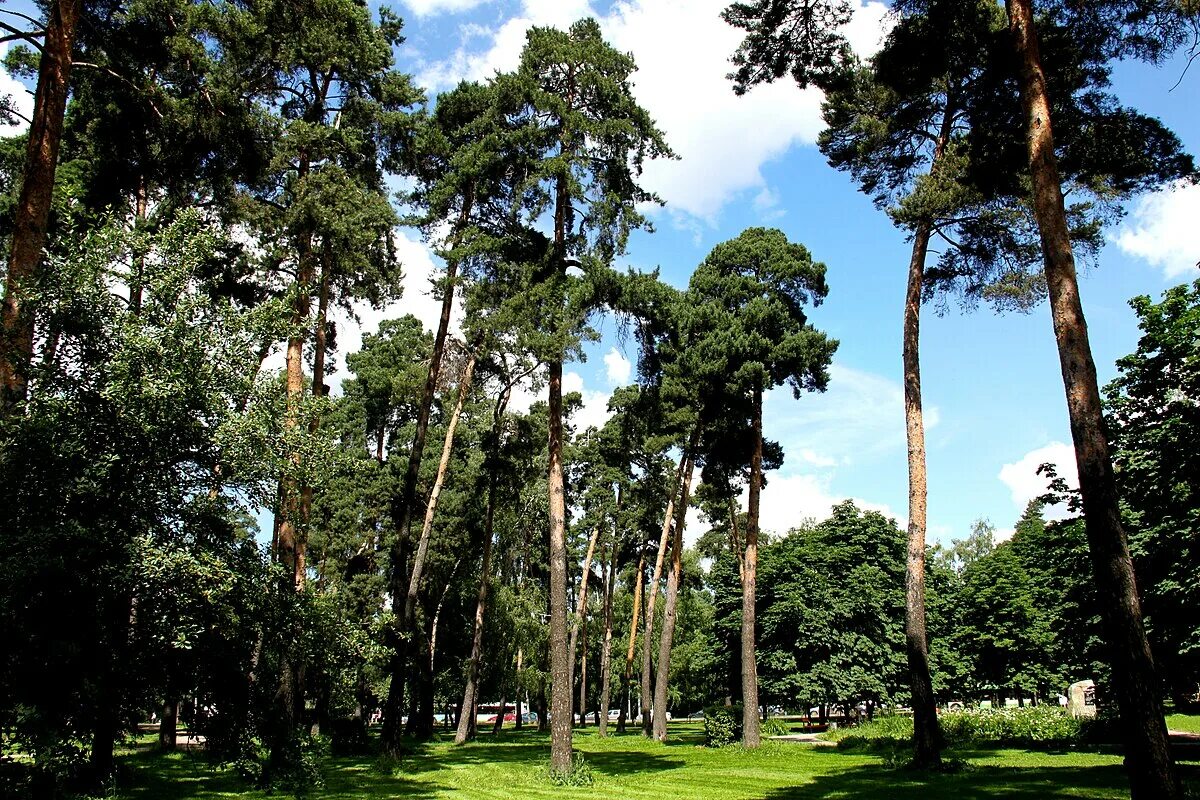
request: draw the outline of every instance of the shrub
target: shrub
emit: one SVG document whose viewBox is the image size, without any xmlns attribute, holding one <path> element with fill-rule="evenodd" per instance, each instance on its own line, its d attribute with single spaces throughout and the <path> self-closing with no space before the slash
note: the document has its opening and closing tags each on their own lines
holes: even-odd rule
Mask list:
<svg viewBox="0 0 1200 800">
<path fill-rule="evenodd" d="M 971 709 L 939 715 L 942 730 L 948 744 L 996 744 L 1034 746 L 1059 746 L 1085 741 L 1085 733 L 1090 733 L 1088 740 L 1094 740 L 1096 724 L 1085 725 L 1082 721 L 1071 717 L 1062 709 L 1051 706 L 1020 708 L 990 709 Z M 838 744 L 842 748 L 866 748 L 874 750 L 884 750 L 910 741 L 913 733 L 913 723 L 910 717 L 883 716 L 854 728 L 831 731 L 823 737 Z"/>
<path fill-rule="evenodd" d="M 574 752 L 569 768 L 560 770 L 549 766 L 547 773 L 549 781 L 556 786 L 577 787 L 585 787 L 593 785 L 594 779 L 590 767 L 584 759 L 582 753 Z"/>
<path fill-rule="evenodd" d="M 739 705 L 713 705 L 705 708 L 705 745 L 712 747 L 721 747 L 736 743 L 741 740 L 743 733 L 742 721 L 743 707 Z"/>
<path fill-rule="evenodd" d="M 1031 745 L 1060 745 L 1080 742 L 1082 728 L 1080 720 L 1071 717 L 1062 709 L 1046 705 L 1034 707 L 995 709 L 973 709 L 941 715 L 941 721 L 943 732 L 948 742 Z"/>
<path fill-rule="evenodd" d="M 761 734 L 768 736 L 779 736 L 786 735 L 788 731 L 787 725 L 781 720 L 774 718 L 769 718 L 761 724 Z"/>
</svg>

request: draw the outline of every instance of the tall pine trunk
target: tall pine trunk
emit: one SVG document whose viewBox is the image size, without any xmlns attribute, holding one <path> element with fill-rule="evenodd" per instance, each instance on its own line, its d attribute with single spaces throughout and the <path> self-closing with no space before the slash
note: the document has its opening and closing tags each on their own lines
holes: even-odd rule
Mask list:
<svg viewBox="0 0 1200 800">
<path fill-rule="evenodd" d="M 583 649 L 581 656 L 581 687 L 579 706 L 580 724 L 585 725 L 584 713 L 586 685 L 586 629 L 588 592 L 591 564 L 602 526 L 597 525 L 590 538 L 588 547 L 583 563 L 580 592 L 577 604 L 575 625 L 570 634 L 569 647 L 572 665 L 572 687 L 574 683 L 574 660 L 580 632 L 584 630 Z"/>
<path fill-rule="evenodd" d="M 405 582 L 407 561 L 406 548 L 420 468 L 426 443 L 430 414 L 444 354 L 453 305 L 458 259 L 448 259 L 446 267 L 446 275 L 439 320 L 417 417 L 414 435 L 400 492 L 392 501 L 392 512 L 396 533 L 390 552 L 390 592 L 394 606 L 398 606 L 413 578 Z M 404 677 L 409 663 L 409 646 L 412 633 L 409 619 L 401 615 L 397 620 L 399 629 L 393 632 L 393 650 L 389 665 L 390 681 L 381 740 L 386 752 L 399 754 L 403 705 Z M 472 188 L 468 185 L 464 193 L 463 203 L 456 226 L 456 234 L 464 230 L 469 220 L 474 198 Z"/>
<path fill-rule="evenodd" d="M 662 742 L 667 740 L 666 716 L 668 696 L 670 658 L 674 632 L 679 589 L 682 572 L 683 535 L 693 470 L 692 451 L 695 446 L 695 437 L 683 457 L 687 464 L 676 510 L 672 551 L 672 562 L 667 584 L 662 629 L 660 633 L 659 653 L 654 702 L 653 730 L 654 738 Z"/>
<path fill-rule="evenodd" d="M 642 732 L 644 736 L 651 737 L 653 731 L 652 724 L 652 637 L 655 614 L 656 600 L 666 553 L 670 539 L 671 526 L 676 505 L 676 497 L 681 488 L 687 459 L 685 454 L 681 454 L 681 459 L 677 469 L 664 515 L 664 520 L 660 537 L 653 574 L 649 585 L 645 611 L 642 650 L 642 670 L 639 702 L 642 713 Z"/>
<path fill-rule="evenodd" d="M 639 548 L 639 557 L 636 569 L 633 604 L 624 672 L 623 672 L 619 715 L 617 729 L 619 733 L 625 733 L 632 683 L 632 673 L 636 648 L 638 626 L 643 596 L 643 588 L 645 581 L 645 553 L 644 548 Z"/>
<path fill-rule="evenodd" d="M 410 579 L 406 592 L 403 612 L 405 628 L 415 641 L 419 633 L 416 618 L 416 609 L 435 516 L 451 457 L 458 424 L 472 381 L 476 357 L 472 354 L 467 360 L 460 378 L 456 400 L 449 419 L 434 483 L 429 496 L 417 549 L 413 557 Z M 432 671 L 429 664 L 424 661 L 418 665 L 418 714 L 410 716 L 407 731 L 418 738 L 429 738 L 433 734 Z"/>
<path fill-rule="evenodd" d="M 915 229 L 907 281 L 902 339 L 909 490 L 909 517 L 906 568 L 906 604 L 905 627 L 909 681 L 914 720 L 914 765 L 920 768 L 940 766 L 943 739 L 937 713 L 930 674 L 926 614 L 925 558 L 927 523 L 927 472 L 920 365 L 920 322 L 925 264 L 932 227 L 931 220 L 922 219 Z M 931 175 L 938 171 L 953 128 L 954 115 L 952 99 L 948 94 L 930 168 Z"/>
<path fill-rule="evenodd" d="M 1133 800 L 1176 800 L 1184 794 L 1172 760 L 1152 654 L 1144 629 L 1132 563 L 1123 527 L 1105 430 L 1095 368 L 1080 299 L 1052 133 L 1050 109 L 1030 0 L 1006 0 L 1011 33 L 1020 65 L 1020 89 L 1026 121 L 1035 215 L 1039 226 L 1053 326 L 1056 337 L 1078 469 L 1086 528 L 1096 585 L 1104 588 L 1098 595 L 1112 664 L 1114 688 L 1126 738 L 1126 763 Z"/>
<path fill-rule="evenodd" d="M 562 402 L 562 361 L 554 360 L 549 365 L 549 524 L 550 628 L 549 640 L 551 675 L 550 719 L 551 729 L 551 768 L 558 771 L 568 771 L 571 765 L 572 739 L 572 692 L 571 669 L 572 654 L 568 648 L 567 623 L 567 585 L 566 514 L 562 455 L 563 447 Z"/>
<path fill-rule="evenodd" d="M 915 232 L 907 286 L 903 331 L 904 390 L 908 456 L 909 496 L 909 515 L 906 572 L 906 605 L 905 628 L 909 681 L 914 718 L 914 765 L 921 768 L 939 765 L 942 740 L 934 699 L 929 664 L 925 601 L 925 559 L 927 512 L 927 480 L 919 356 L 919 322 L 924 266 L 931 228 L 929 221 L 921 221 Z"/>
<path fill-rule="evenodd" d="M 743 746 L 750 748 L 760 746 L 760 727 L 756 662 L 755 627 L 755 600 L 760 499 L 761 495 L 763 446 L 762 437 L 762 388 L 756 385 L 753 400 L 753 453 L 751 458 L 746 543 L 742 574 L 743 594 L 743 606 L 741 636 L 742 682 L 743 696 Z"/>
<path fill-rule="evenodd" d="M 494 522 L 497 493 L 497 475 L 501 424 L 511 392 L 511 385 L 501 394 L 494 412 L 492 432 L 492 449 L 489 467 L 487 504 L 485 512 L 484 545 L 472 639 L 472 646 L 467 668 L 467 679 L 454 742 L 459 745 L 474 737 L 476 730 L 474 722 L 474 709 L 477 702 L 479 666 L 482 655 L 482 643 L 489 585 L 492 544 L 494 536 Z M 520 710 L 518 699 L 517 718 L 517 727 L 520 728 Z"/>
<path fill-rule="evenodd" d="M 608 708 L 610 700 L 611 682 L 611 650 L 613 630 L 613 616 L 612 612 L 614 585 L 616 580 L 616 570 L 620 547 L 614 530 L 605 578 L 603 611 L 604 619 L 604 635 L 601 656 L 601 688 L 599 705 L 600 715 L 598 724 L 600 736 L 607 736 L 608 728 Z"/>
<path fill-rule="evenodd" d="M 28 368 L 33 355 L 34 331 L 33 318 L 24 305 L 26 295 L 38 279 L 47 236 L 58 154 L 69 87 L 76 34 L 82 3 L 78 0 L 56 0 L 49 4 L 32 118 L 28 135 L 21 189 L 14 215 L 3 305 L 0 311 L 0 416 L 6 416 L 27 396 Z"/>
</svg>

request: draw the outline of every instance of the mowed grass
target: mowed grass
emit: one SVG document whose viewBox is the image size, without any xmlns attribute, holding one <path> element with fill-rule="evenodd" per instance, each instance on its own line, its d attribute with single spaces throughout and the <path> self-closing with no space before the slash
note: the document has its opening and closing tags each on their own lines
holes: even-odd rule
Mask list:
<svg viewBox="0 0 1200 800">
<path fill-rule="evenodd" d="M 550 785 L 545 772 L 549 754 L 548 736 L 529 731 L 506 731 L 497 737 L 483 735 L 478 742 L 455 748 L 446 737 L 417 747 L 411 755 L 394 763 L 371 757 L 326 759 L 324 770 L 325 786 L 313 787 L 307 796 L 316 800 L 349 800 L 353 798 L 641 798 L 659 800 L 806 800 L 848 798 L 888 800 L 965 800 L 972 798 L 1128 798 L 1128 788 L 1119 756 L 1088 752 L 1051 753 L 1009 749 L 954 752 L 966 764 L 957 772 L 930 775 L 891 767 L 878 756 L 804 744 L 768 741 L 756 752 L 734 747 L 714 750 L 701 746 L 699 725 L 684 723 L 671 725 L 672 741 L 664 746 L 633 733 L 601 739 L 592 730 L 576 733 L 575 743 L 592 772 L 594 783 L 591 787 L 565 787 Z M 126 755 L 127 777 L 115 797 L 124 800 L 215 800 L 219 798 L 266 798 L 227 771 L 215 771 L 198 755 L 137 752 Z M 1194 769 L 1187 774 L 1193 786 L 1200 777 Z"/>
<path fill-rule="evenodd" d="M 1169 714 L 1166 718 L 1167 725 L 1169 730 L 1190 733 L 1200 734 L 1200 715 L 1192 714 Z"/>
</svg>

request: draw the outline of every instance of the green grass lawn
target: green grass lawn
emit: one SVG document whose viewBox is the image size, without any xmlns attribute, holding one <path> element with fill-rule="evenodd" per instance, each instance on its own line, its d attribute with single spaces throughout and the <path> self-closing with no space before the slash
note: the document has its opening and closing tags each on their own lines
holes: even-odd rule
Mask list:
<svg viewBox="0 0 1200 800">
<path fill-rule="evenodd" d="M 1169 714 L 1166 719 L 1168 730 L 1200 734 L 1200 715 L 1190 714 Z"/>
<path fill-rule="evenodd" d="M 1119 756 L 1087 752 L 1051 753 L 1005 749 L 955 752 L 967 762 L 961 772 L 929 775 L 889 767 L 880 756 L 781 742 L 768 742 L 758 751 L 701 747 L 699 724 L 672 724 L 672 742 L 663 746 L 633 733 L 601 739 L 591 730 L 576 734 L 576 746 L 592 770 L 594 786 L 582 788 L 553 787 L 544 776 L 550 747 L 546 734 L 510 731 L 461 747 L 452 746 L 447 737 L 419 747 L 414 754 L 393 765 L 370 758 L 329 758 L 325 764 L 325 786 L 311 790 L 310 798 L 334 800 L 357 798 L 634 798 L 678 800 L 795 800 L 853 798 L 888 800 L 964 800 L 978 798 L 1128 798 L 1127 786 Z M 235 797 L 259 798 L 267 796 L 250 790 L 228 771 L 212 771 L 199 755 L 180 753 L 167 756 L 143 750 L 124 757 L 129 776 L 115 796 L 120 800 L 212 800 Z M 1188 778 L 1200 779 L 1194 770 Z"/>
</svg>

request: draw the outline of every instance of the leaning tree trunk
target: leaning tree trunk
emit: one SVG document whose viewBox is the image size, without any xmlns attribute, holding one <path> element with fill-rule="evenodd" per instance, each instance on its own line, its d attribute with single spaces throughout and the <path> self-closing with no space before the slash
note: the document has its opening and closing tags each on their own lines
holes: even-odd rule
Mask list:
<svg viewBox="0 0 1200 800">
<path fill-rule="evenodd" d="M 906 295 L 903 331 L 904 390 L 908 453 L 909 499 L 909 515 L 906 572 L 906 606 L 905 627 L 909 680 L 914 718 L 914 765 L 921 768 L 938 766 L 941 760 L 942 737 L 934 700 L 929 664 L 925 601 L 925 564 L 927 501 L 926 465 L 919 358 L 919 320 L 925 259 L 931 230 L 929 221 L 921 221 L 915 230 Z"/>
<path fill-rule="evenodd" d="M 482 642 L 490 576 L 490 569 L 497 488 L 497 463 L 499 447 L 500 426 L 511 394 L 511 385 L 502 393 L 497 403 L 493 417 L 491 463 L 489 467 L 487 504 L 485 512 L 484 545 L 472 640 L 472 647 L 467 669 L 467 677 L 462 706 L 464 710 L 460 715 L 454 741 L 458 745 L 474 737 L 476 731 L 473 710 L 477 702 L 479 665 L 482 653 Z M 520 712 L 518 700 L 517 727 L 520 728 Z"/>
<path fill-rule="evenodd" d="M 636 647 L 638 626 L 643 594 L 643 588 L 645 580 L 645 553 L 644 548 L 639 548 L 639 558 L 636 570 L 633 604 L 625 666 L 622 679 L 621 702 L 617 727 L 618 733 L 626 733 L 626 721 L 630 700 L 630 693 L 632 681 L 632 672 Z"/>
<path fill-rule="evenodd" d="M 574 684 L 574 659 L 581 629 L 585 629 L 586 624 L 588 589 L 591 565 L 601 528 L 598 524 L 590 538 L 583 565 L 580 592 L 577 604 L 575 625 L 570 633 L 569 648 L 572 670 L 572 687 Z M 581 671 L 583 688 L 580 693 L 579 710 L 582 724 L 586 724 L 583 719 L 585 699 L 586 665 L 586 634 L 585 632 L 581 660 Z"/>
<path fill-rule="evenodd" d="M 417 417 L 414 435 L 399 495 L 393 498 L 392 511 L 396 529 L 396 535 L 390 551 L 390 592 L 394 606 L 400 604 L 398 599 L 406 594 L 405 576 L 406 546 L 421 463 L 424 455 L 430 414 L 441 369 L 453 306 L 455 281 L 459 259 L 447 259 L 446 275 L 439 320 Z M 397 620 L 399 627 L 393 634 L 394 645 L 389 665 L 391 680 L 385 706 L 385 716 L 381 743 L 387 752 L 399 755 L 403 701 L 404 675 L 409 665 L 409 641 L 412 635 L 410 620 L 400 616 Z M 468 185 L 455 231 L 460 233 L 469 221 L 474 194 Z M 414 565 L 409 585 L 417 571 Z"/>
<path fill-rule="evenodd" d="M 662 742 L 667 740 L 666 712 L 667 708 L 670 658 L 674 632 L 680 582 L 682 574 L 683 533 L 694 464 L 690 450 L 684 457 L 687 463 L 679 501 L 676 509 L 671 568 L 668 579 L 664 608 L 664 616 L 660 638 L 658 664 L 654 701 L 653 732 L 656 739 Z"/>
<path fill-rule="evenodd" d="M 598 723 L 598 732 L 600 736 L 607 736 L 608 728 L 608 706 L 610 701 L 611 679 L 611 649 L 613 629 L 613 618 L 612 609 L 614 584 L 616 580 L 616 568 L 620 549 L 615 530 L 605 577 L 603 615 L 604 613 L 604 636 L 601 657 L 601 688 L 599 706 L 601 712 Z"/>
<path fill-rule="evenodd" d="M 1006 0 L 1011 32 L 1020 63 L 1020 89 L 1026 121 L 1035 215 L 1039 225 L 1054 332 L 1056 337 L 1076 457 L 1087 535 L 1096 584 L 1102 588 L 1100 603 L 1113 669 L 1113 683 L 1126 738 L 1126 763 L 1133 800 L 1175 800 L 1184 794 L 1172 760 L 1152 654 L 1144 629 L 1132 562 L 1121 520 L 1093 359 L 1080 299 L 1052 133 L 1050 109 L 1030 0 Z"/>
<path fill-rule="evenodd" d="M 756 666 L 755 625 L 755 598 L 760 499 L 761 495 L 763 443 L 762 438 L 762 388 L 755 386 L 753 402 L 753 451 L 751 459 L 745 553 L 742 573 L 743 593 L 743 606 L 741 640 L 743 705 L 743 743 L 745 747 L 754 748 L 760 745 L 760 722 L 758 712 L 758 686 Z"/>
<path fill-rule="evenodd" d="M 905 628 L 909 681 L 914 718 L 914 765 L 920 768 L 940 766 L 943 741 L 934 698 L 930 671 L 926 619 L 925 557 L 927 522 L 927 473 L 920 366 L 920 320 L 925 264 L 932 227 L 930 219 L 922 219 L 915 229 L 907 282 L 902 338 L 909 489 L 909 515 L 906 572 L 906 605 Z M 951 99 L 948 95 L 930 169 L 931 175 L 938 171 L 952 130 L 954 115 Z"/>
<path fill-rule="evenodd" d="M 76 32 L 82 5 L 80 0 L 56 0 L 49 5 L 32 118 L 28 135 L 21 189 L 12 222 L 11 244 L 0 323 L 0 416 L 6 416 L 26 398 L 29 366 L 33 353 L 34 329 L 32 316 L 24 304 L 27 293 L 38 280 L 43 250 L 46 245 L 58 154 L 69 87 Z"/>
<path fill-rule="evenodd" d="M 676 497 L 682 485 L 686 462 L 686 454 L 681 456 L 664 515 L 664 520 L 657 552 L 655 565 L 646 600 L 642 649 L 642 670 L 639 702 L 642 713 L 642 733 L 649 738 L 652 734 L 652 685 L 651 681 L 652 665 L 652 636 L 654 621 L 656 600 L 666 552 L 670 539 L 671 525 L 674 515 Z"/>
<path fill-rule="evenodd" d="M 453 448 L 457 427 L 466 398 L 469 393 L 475 364 L 475 358 L 472 354 L 467 360 L 460 378 L 456 400 L 448 423 L 436 476 L 427 504 L 422 530 L 413 562 L 403 610 L 404 627 L 415 640 L 417 635 L 416 608 L 435 516 Z M 408 731 L 417 737 L 426 738 L 432 735 L 432 708 L 427 698 L 422 696 L 420 715 L 409 720 Z M 423 696 L 432 694 L 432 675 L 427 680 L 422 676 Z M 417 666 L 423 671 L 426 666 L 422 663 Z M 425 711 L 430 712 L 427 720 Z"/>
</svg>

